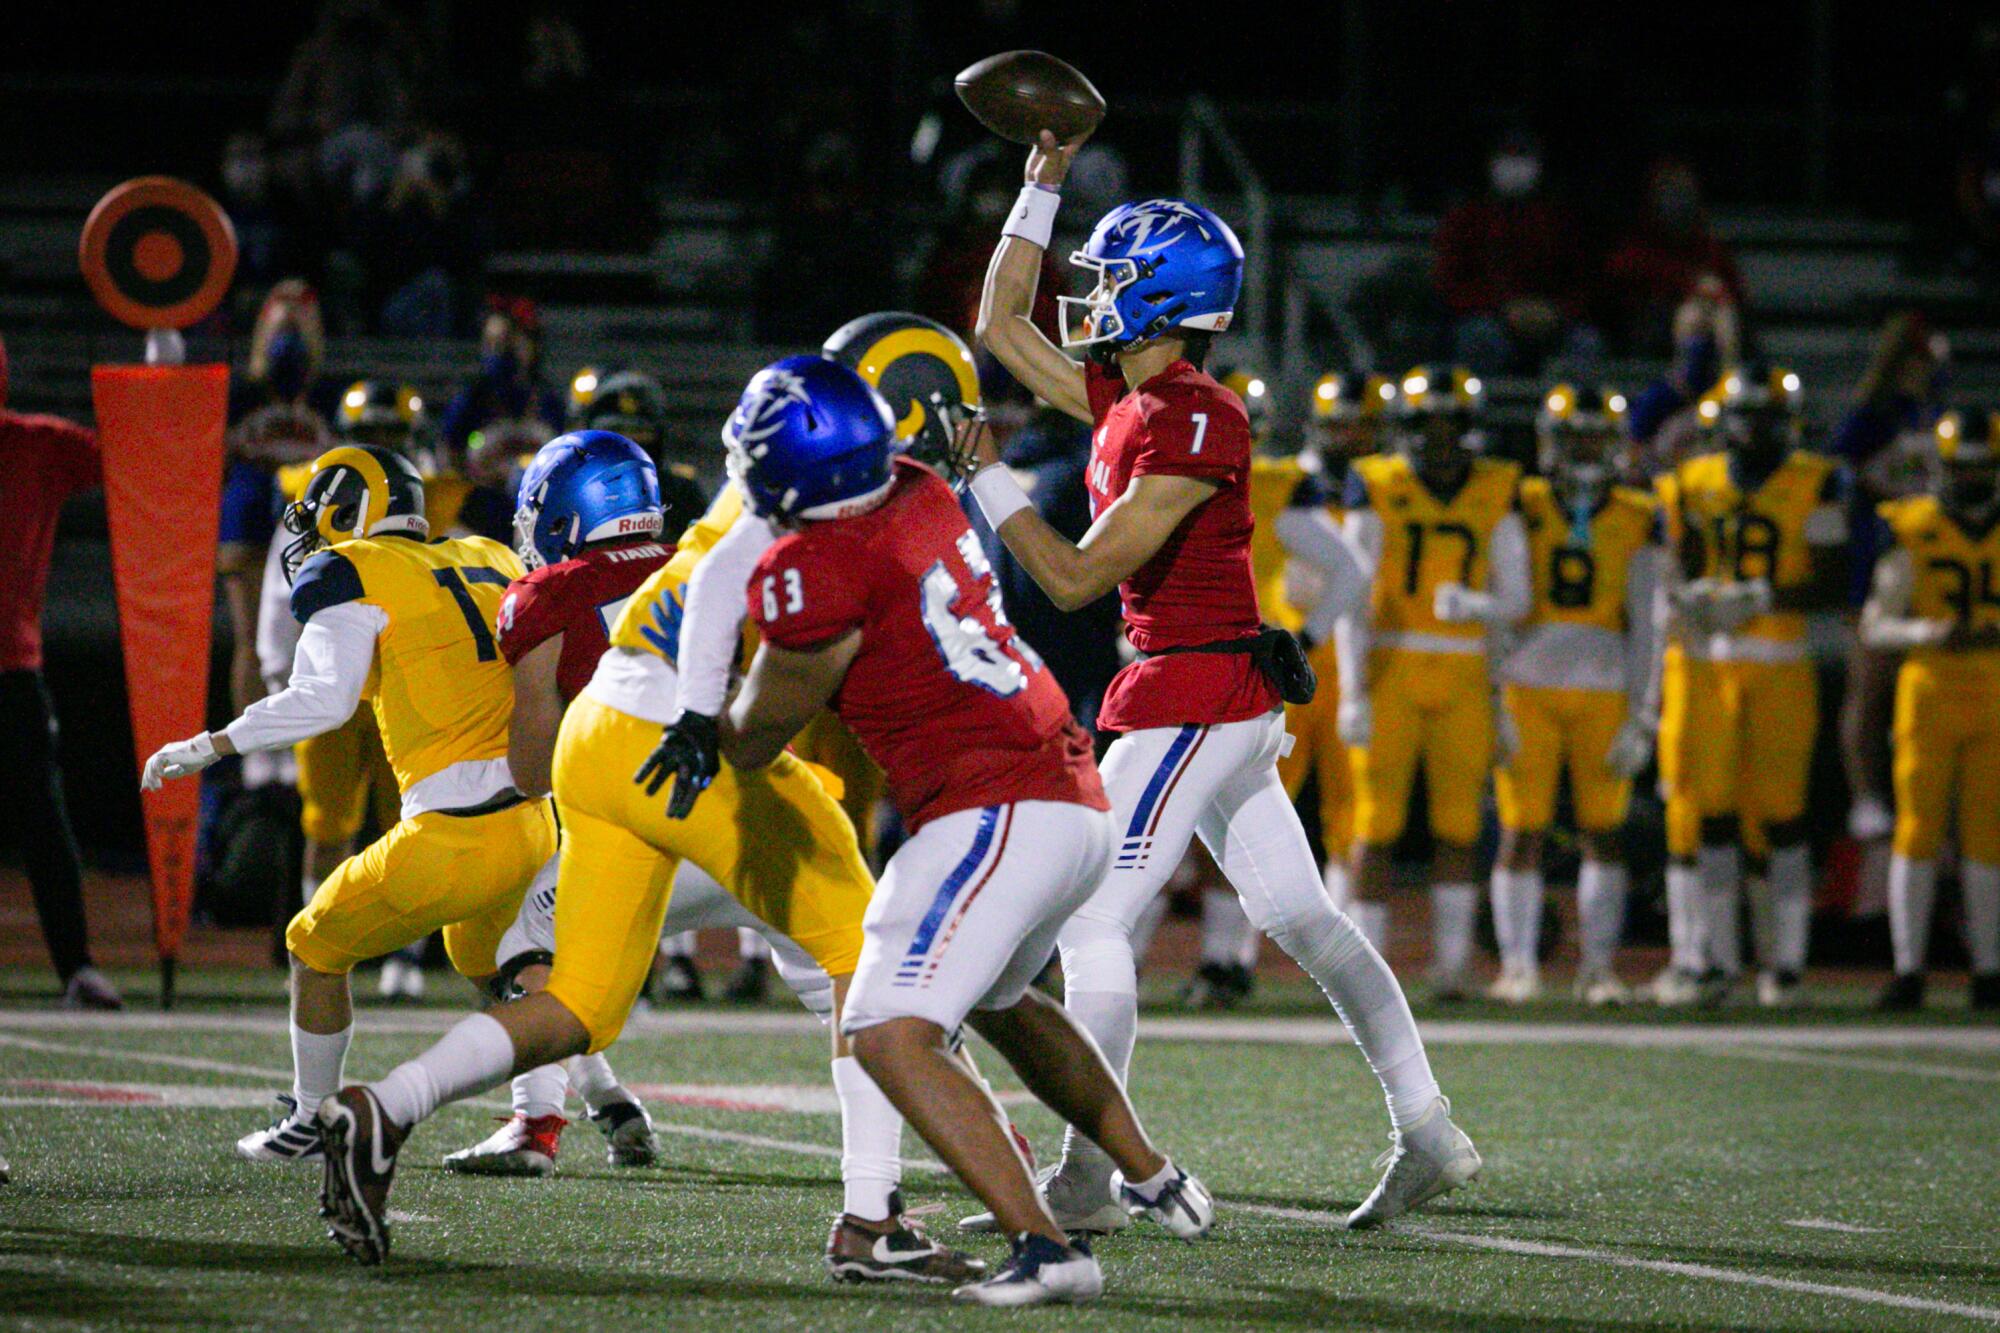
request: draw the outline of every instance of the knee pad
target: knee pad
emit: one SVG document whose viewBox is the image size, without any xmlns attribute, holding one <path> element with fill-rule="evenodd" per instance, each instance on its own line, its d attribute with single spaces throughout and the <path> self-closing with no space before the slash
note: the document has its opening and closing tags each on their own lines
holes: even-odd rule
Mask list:
<svg viewBox="0 0 2000 1333">
<path fill-rule="evenodd" d="M 1120 922 L 1103 918 L 1087 918 L 1080 912 L 1065 924 L 1058 938 L 1065 990 L 1137 995 L 1136 965 L 1129 933 Z"/>
<path fill-rule="evenodd" d="M 1370 948 L 1365 937 L 1348 915 L 1328 906 L 1328 915 L 1331 919 L 1329 926 L 1312 933 L 1312 939 L 1298 941 L 1304 946 L 1296 949 L 1287 944 L 1287 951 L 1315 981 L 1339 971 L 1351 960 Z"/>
</svg>

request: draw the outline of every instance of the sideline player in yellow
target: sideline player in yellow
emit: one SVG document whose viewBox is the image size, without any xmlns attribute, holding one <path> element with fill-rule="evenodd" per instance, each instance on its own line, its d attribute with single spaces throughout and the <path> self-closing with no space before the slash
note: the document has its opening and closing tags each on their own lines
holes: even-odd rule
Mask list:
<svg viewBox="0 0 2000 1333">
<path fill-rule="evenodd" d="M 1581 961 L 1574 987 L 1577 997 L 1593 1005 L 1623 1003 L 1630 997 L 1611 967 L 1623 930 L 1627 881 L 1618 835 L 1626 817 L 1632 780 L 1652 755 L 1660 654 L 1656 599 L 1665 562 L 1662 522 L 1652 493 L 1620 485 L 1626 399 L 1614 390 L 1558 384 L 1545 396 L 1537 427 L 1541 475 L 1522 480 L 1517 501 L 1530 551 L 1534 597 L 1530 613 L 1501 667 L 1503 706 L 1517 737 L 1515 752 L 1494 775 L 1503 838 L 1491 877 L 1492 907 L 1503 966 L 1491 996 L 1516 1005 L 1536 998 L 1540 989 L 1538 957 L 1544 893 L 1542 856 L 1562 774 L 1567 771 L 1582 851 L 1577 887 Z"/>
<path fill-rule="evenodd" d="M 1482 798 L 1497 742 L 1489 640 L 1527 613 L 1530 595 L 1527 543 L 1514 500 L 1521 470 L 1512 463 L 1480 457 L 1475 426 L 1483 386 L 1469 371 L 1415 368 L 1404 375 L 1390 409 L 1388 436 L 1394 452 L 1355 461 L 1346 499 L 1345 533 L 1356 550 L 1370 591 L 1364 605 L 1337 620 L 1341 679 L 1350 684 L 1338 704 L 1340 732 L 1350 747 L 1356 795 L 1357 858 L 1353 917 L 1379 950 L 1389 933 L 1390 850 L 1403 831 L 1418 762 L 1426 773 L 1432 834 L 1433 990 L 1439 1000 L 1467 997 L 1478 900 L 1475 857 Z"/>
<path fill-rule="evenodd" d="M 1922 1007 L 1939 849 L 1951 825 L 1954 804 L 1966 938 L 1972 962 L 1972 1008 L 2000 1009 L 2000 412 L 1983 409 L 1946 415 L 1936 424 L 1939 476 L 1933 493 L 1895 500 L 1878 507 L 1895 543 L 1878 564 L 1861 625 L 1862 640 L 1871 647 L 1908 652 L 1899 672 L 1894 719 L 1896 825 L 1888 886 L 1895 975 L 1878 1002 L 1884 1009 L 1907 1010 Z"/>
<path fill-rule="evenodd" d="M 340 446 L 318 458 L 301 498 L 287 509 L 284 524 L 295 536 L 282 561 L 292 584 L 292 612 L 303 626 L 290 682 L 221 730 L 165 746 L 146 762 L 142 787 L 197 773 L 225 755 L 287 746 L 338 727 L 368 698 L 401 793 L 401 819 L 375 843 L 340 864 L 286 930 L 292 965 L 291 1035 L 295 1083 L 277 1122 L 238 1141 L 238 1153 L 253 1160 L 296 1161 L 321 1156 L 321 1137 L 312 1119 L 319 1102 L 339 1088 L 353 1028 L 349 974 L 357 963 L 404 947 L 442 927 L 453 967 L 478 984 L 495 972 L 495 950 L 536 870 L 555 850 L 556 830 L 545 802 L 530 801 L 515 788 L 506 757 L 513 698 L 511 672 L 494 645 L 494 623 L 501 596 L 523 567 L 508 548 L 482 538 L 428 540 L 422 480 L 408 459 L 381 447 Z"/>
<path fill-rule="evenodd" d="M 1665 654 L 1660 752 L 1670 858 L 1699 875 L 1707 974 L 1699 988 L 1674 972 L 1655 981 L 1655 997 L 1664 1003 L 1720 1002 L 1743 969 L 1739 919 L 1743 849 L 1754 838 L 1769 842 L 1768 874 L 1753 902 L 1760 967 L 1758 1002 L 1771 1007 L 1794 1002 L 1806 960 L 1811 904 L 1806 794 L 1819 713 L 1817 680 L 1806 642 L 1806 611 L 1843 604 L 1844 478 L 1837 461 L 1802 448 L 1802 390 L 1796 372 L 1730 370 L 1696 409 L 1720 448 L 1686 460 L 1657 484 L 1683 580 L 1672 593 L 1679 627 Z"/>
<path fill-rule="evenodd" d="M 1282 594 L 1299 621 L 1294 627 L 1303 637 L 1320 686 L 1311 704 L 1286 706 L 1286 726 L 1294 741 L 1291 752 L 1279 760 L 1277 771 L 1295 801 L 1310 775 L 1317 783 L 1321 836 L 1326 858 L 1322 874 L 1330 899 L 1344 912 L 1352 896 L 1350 872 L 1354 830 L 1354 798 L 1351 762 L 1337 725 L 1341 685 L 1333 625 L 1348 599 L 1367 590 L 1346 585 L 1356 567 L 1339 529 L 1344 517 L 1342 502 L 1355 461 L 1379 453 L 1386 411 L 1397 390 L 1390 376 L 1326 373 L 1314 383 L 1306 448 L 1299 457 L 1304 470 L 1270 525 L 1287 558 L 1282 571 Z M 1257 513 L 1260 532 L 1266 520 Z"/>
<path fill-rule="evenodd" d="M 301 907 L 340 863 L 355 851 L 355 842 L 372 812 L 377 829 L 386 830 L 399 820 L 400 796 L 371 709 L 358 709 L 344 725 L 293 746 L 304 843 Z M 415 463 L 423 480 L 425 517 L 432 533 L 451 535 L 469 487 L 462 477 L 437 470 L 420 444 L 426 425 L 423 401 L 414 388 L 379 379 L 357 380 L 341 394 L 335 423 L 345 443 L 390 449 Z M 282 533 L 270 544 L 258 610 L 257 649 L 269 694 L 282 689 L 291 672 L 302 627 L 290 610 L 290 583 L 281 566 L 288 537 Z M 420 942 L 385 959 L 378 980 L 379 993 L 388 998 L 420 999 L 425 988 Z M 298 501 L 313 473 L 311 463 L 279 469 L 276 484 L 286 504 Z"/>
</svg>

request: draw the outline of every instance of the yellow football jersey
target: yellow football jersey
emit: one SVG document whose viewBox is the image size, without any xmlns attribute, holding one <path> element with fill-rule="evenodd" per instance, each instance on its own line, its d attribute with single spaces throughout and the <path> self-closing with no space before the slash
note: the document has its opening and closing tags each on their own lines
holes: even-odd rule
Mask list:
<svg viewBox="0 0 2000 1333">
<path fill-rule="evenodd" d="M 1250 549 L 1259 611 L 1265 621 L 1296 631 L 1304 624 L 1303 616 L 1285 597 L 1286 552 L 1278 540 L 1274 523 L 1307 473 L 1298 456 L 1274 457 L 1259 455 L 1252 458 L 1249 479 L 1249 500 L 1254 523 Z"/>
<path fill-rule="evenodd" d="M 1529 543 L 1533 582 L 1533 601 L 1529 624 L 1556 623 L 1582 625 L 1623 633 L 1627 628 L 1625 604 L 1629 561 L 1653 539 L 1659 521 L 1656 500 L 1646 492 L 1621 486 L 1612 488 L 1598 509 L 1584 519 L 1581 528 L 1560 503 L 1548 478 L 1530 477 L 1520 483 L 1519 506 Z"/>
<path fill-rule="evenodd" d="M 363 696 L 372 703 L 385 750 L 402 791 L 455 763 L 505 758 L 513 700 L 512 671 L 496 647 L 494 624 L 507 585 L 526 571 L 512 550 L 479 536 L 426 542 L 395 535 L 342 542 L 312 556 L 299 572 L 292 591 L 293 614 L 302 622 L 321 609 L 349 602 L 378 607 L 387 617 Z"/>
<path fill-rule="evenodd" d="M 729 530 L 743 511 L 742 492 L 732 480 L 719 489 L 703 516 L 682 532 L 673 557 L 651 575 L 627 601 L 609 636 L 610 646 L 651 654 L 672 663 L 676 661 L 681 619 L 685 609 L 686 588 L 696 566 Z"/>
<path fill-rule="evenodd" d="M 1884 503 L 1877 510 L 1912 562 L 1911 614 L 1925 619 L 1961 621 L 1973 629 L 2000 630 L 2000 525 L 1975 536 L 1950 517 L 1934 496 L 1920 495 Z M 1913 651 L 1909 660 L 1935 669 L 2000 671 L 2000 649 L 1959 652 L 1930 648 Z"/>
<path fill-rule="evenodd" d="M 1377 632 L 1412 632 L 1443 637 L 1477 639 L 1485 635 L 1483 624 L 1442 622 L 1434 613 L 1435 589 L 1448 582 L 1474 589 L 1486 588 L 1492 531 L 1513 507 L 1521 469 L 1509 462 L 1477 458 L 1464 484 L 1448 501 L 1437 498 L 1420 482 L 1409 460 L 1398 454 L 1384 454 L 1355 460 L 1350 485 L 1350 508 L 1357 501 L 1356 482 L 1382 523 L 1382 550 L 1372 592 L 1371 611 Z"/>
<path fill-rule="evenodd" d="M 1832 499 L 1828 492 L 1837 472 L 1835 460 L 1800 449 L 1791 453 L 1759 487 L 1746 494 L 1732 480 L 1726 451 L 1693 457 L 1657 482 L 1671 540 L 1693 564 L 1693 576 L 1731 581 L 1768 580 L 1774 589 L 1797 587 L 1811 578 L 1812 560 L 1807 535 L 1808 521 L 1816 508 Z M 1752 619 L 1737 633 L 1744 637 L 1781 641 L 1803 640 L 1806 618 L 1799 612 L 1775 612 Z"/>
</svg>

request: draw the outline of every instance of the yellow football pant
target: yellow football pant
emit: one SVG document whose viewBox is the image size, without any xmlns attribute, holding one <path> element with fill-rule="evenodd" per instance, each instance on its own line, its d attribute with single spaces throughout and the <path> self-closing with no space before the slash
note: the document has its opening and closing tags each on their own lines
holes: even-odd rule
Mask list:
<svg viewBox="0 0 2000 1333">
<path fill-rule="evenodd" d="M 1959 850 L 1964 859 L 1987 864 L 2000 863 L 2000 669 L 1940 670 L 1931 664 L 1912 661 L 1903 664 L 1898 677 L 1893 729 L 1896 808 L 1895 851 L 1909 859 L 1926 860 L 1936 857 L 1956 803 Z"/>
<path fill-rule="evenodd" d="M 345 974 L 360 962 L 409 945 L 441 928 L 453 968 L 476 980 L 496 971 L 495 951 L 536 872 L 557 849 L 556 829 L 547 801 L 538 799 L 483 815 L 461 816 L 432 812 L 396 822 L 385 835 L 337 867 L 286 929 L 287 948 L 308 967 L 323 974 Z"/>
<path fill-rule="evenodd" d="M 1731 815 L 1740 818 L 1747 849 L 1757 852 L 1765 829 L 1799 819 L 1804 814 L 1813 748 L 1819 723 L 1818 682 L 1811 662 L 1720 662 L 1689 658 L 1677 644 L 1666 649 L 1659 753 L 1662 784 L 1667 801 L 1668 848 L 1673 857 L 1692 858 L 1700 847 L 1703 820 Z"/>
<path fill-rule="evenodd" d="M 372 805 L 378 829 L 387 830 L 400 820 L 400 793 L 380 738 L 372 708 L 363 705 L 343 726 L 295 745 L 298 790 L 302 801 L 301 828 L 309 842 L 343 847 L 357 836 Z"/>
<path fill-rule="evenodd" d="M 1566 765 L 1578 827 L 1589 832 L 1610 832 L 1623 824 L 1629 803 L 1630 781 L 1607 770 L 1604 761 L 1626 717 L 1626 696 L 1618 691 L 1534 687 L 1506 685 L 1502 701 L 1517 730 L 1519 746 L 1511 760 L 1495 772 L 1496 798 L 1502 826 L 1518 832 L 1542 832 L 1553 822 L 1559 778 Z"/>
<path fill-rule="evenodd" d="M 667 819 L 668 788 L 651 797 L 631 778 L 660 739 L 660 727 L 585 696 L 570 704 L 559 732 L 552 771 L 562 835 L 555 917 L 556 957 L 547 989 L 588 1029 L 593 1053 L 615 1041 L 649 973 L 679 862 L 691 859 L 757 916 L 793 939 L 833 977 L 852 973 L 862 947 L 862 919 L 874 887 L 846 814 L 800 759 L 785 753 L 765 769 L 741 773 L 726 764 L 685 821 Z"/>
<path fill-rule="evenodd" d="M 1419 760 L 1426 774 L 1431 831 L 1440 841 L 1469 846 L 1478 838 L 1481 800 L 1492 758 L 1494 732 L 1485 657 L 1478 653 L 1437 653 L 1385 648 L 1372 654 L 1370 691 L 1373 724 L 1370 744 L 1350 749 L 1355 797 L 1356 833 L 1370 846 L 1387 846 L 1402 835 Z"/>
<path fill-rule="evenodd" d="M 1346 747 L 1338 735 L 1337 719 L 1340 691 L 1337 660 L 1332 641 L 1315 646 L 1308 657 L 1319 682 L 1314 699 L 1306 705 L 1285 704 L 1285 727 L 1295 741 L 1291 753 L 1278 759 L 1278 771 L 1288 796 L 1295 802 L 1309 774 L 1317 779 L 1322 839 L 1328 859 L 1346 859 L 1354 834 L 1354 792 L 1352 770 Z"/>
</svg>

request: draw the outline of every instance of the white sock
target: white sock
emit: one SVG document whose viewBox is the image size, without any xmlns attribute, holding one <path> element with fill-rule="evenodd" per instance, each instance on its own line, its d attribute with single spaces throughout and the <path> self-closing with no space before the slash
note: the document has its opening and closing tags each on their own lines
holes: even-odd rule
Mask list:
<svg viewBox="0 0 2000 1333">
<path fill-rule="evenodd" d="M 563 1065 L 558 1063 L 540 1066 L 516 1077 L 512 1082 L 512 1105 L 514 1113 L 531 1119 L 562 1114 L 569 1085 L 568 1075 Z"/>
<path fill-rule="evenodd" d="M 1061 949 L 1065 988 L 1064 1007 L 1097 1044 L 1107 1064 L 1121 1084 L 1127 1084 L 1137 1025 L 1136 967 L 1128 939 L 1117 923 L 1072 919 Z M 1098 1145 L 1071 1126 L 1066 1129 L 1062 1167 L 1066 1175 L 1087 1172 L 1084 1178 L 1108 1180 L 1115 1166 Z"/>
<path fill-rule="evenodd" d="M 1363 932 L 1355 918 L 1332 912 L 1330 926 L 1305 939 L 1300 931 L 1282 932 L 1277 940 L 1323 990 L 1381 1084 L 1393 1124 L 1399 1128 L 1418 1119 L 1439 1096 L 1438 1086 L 1403 990 L 1383 958 Z M 1355 904 L 1379 907 L 1386 916 L 1385 904 Z"/>
<path fill-rule="evenodd" d="M 1473 950 L 1478 904 L 1478 889 L 1472 882 L 1434 884 L 1431 891 L 1433 918 L 1433 944 L 1432 967 L 1435 974 L 1445 976 L 1461 975 L 1469 966 Z"/>
<path fill-rule="evenodd" d="M 1355 899 L 1350 906 L 1347 912 L 1360 932 L 1378 954 L 1385 954 L 1390 935 L 1390 907 L 1386 901 Z"/>
<path fill-rule="evenodd" d="M 1705 969 L 1705 923 L 1699 872 L 1695 865 L 1675 861 L 1669 863 L 1665 875 L 1671 951 L 1671 966 L 1676 970 L 1693 975 Z"/>
<path fill-rule="evenodd" d="M 298 1114 L 311 1117 L 323 1101 L 344 1086 L 344 1060 L 353 1035 L 352 1023 L 337 1033 L 320 1034 L 304 1031 L 294 1020 L 289 1026 L 295 1074 L 293 1094 L 297 1100 Z"/>
<path fill-rule="evenodd" d="M 666 938 L 662 942 L 660 950 L 666 957 L 692 959 L 697 952 L 698 938 L 696 931 L 689 930 Z"/>
<path fill-rule="evenodd" d="M 1203 890 L 1201 902 L 1201 960 L 1203 964 L 1234 965 L 1241 960 L 1246 940 L 1255 935 L 1240 900 L 1234 890 L 1226 887 L 1208 887 Z"/>
<path fill-rule="evenodd" d="M 564 1062 L 570 1082 L 590 1113 L 600 1112 L 607 1104 L 620 1101 L 637 1103 L 637 1098 L 622 1086 L 605 1056 L 599 1053 L 572 1057 Z"/>
<path fill-rule="evenodd" d="M 1581 864 L 1577 885 L 1581 966 L 1586 973 L 1610 972 L 1624 929 L 1627 894 L 1627 872 L 1623 863 L 1586 859 Z"/>
<path fill-rule="evenodd" d="M 1805 843 L 1772 850 L 1766 878 L 1769 898 L 1771 952 L 1768 965 L 1782 972 L 1801 973 L 1806 966 L 1810 933 L 1812 902 L 1810 851 Z"/>
<path fill-rule="evenodd" d="M 739 928 L 739 957 L 745 960 L 768 960 L 771 954 L 770 944 L 759 931 L 748 928 Z"/>
<path fill-rule="evenodd" d="M 1328 896 L 1336 910 L 1348 912 L 1352 899 L 1351 868 L 1344 858 L 1336 856 L 1328 860 L 1324 868 L 1323 883 Z"/>
<path fill-rule="evenodd" d="M 406 1129 L 432 1114 L 439 1106 L 489 1089 L 507 1078 L 515 1062 L 514 1046 L 505 1028 L 488 1014 L 474 1014 L 460 1021 L 424 1053 L 400 1065 L 382 1079 L 368 1085 L 392 1123 Z"/>
<path fill-rule="evenodd" d="M 1166 1160 L 1160 1171 L 1143 1181 L 1125 1181 L 1125 1185 L 1145 1200 L 1152 1201 L 1156 1199 L 1159 1193 L 1178 1173 L 1170 1158 Z"/>
<path fill-rule="evenodd" d="M 1961 865 L 1961 890 L 1968 949 L 1974 975 L 1989 975 L 2000 971 L 2000 865 L 1965 860 Z"/>
<path fill-rule="evenodd" d="M 1491 876 L 1491 891 L 1495 925 L 1503 964 L 1512 969 L 1532 968 L 1537 965 L 1544 887 L 1540 869 L 1512 870 L 1496 864 Z"/>
<path fill-rule="evenodd" d="M 890 1217 L 890 1197 L 900 1183 L 903 1117 L 852 1055 L 832 1060 L 833 1083 L 841 1107 L 842 1129 L 841 1173 L 844 1192 L 844 1212 L 864 1220 L 879 1221 Z"/>
<path fill-rule="evenodd" d="M 1889 862 L 1888 903 L 1895 973 L 1899 975 L 1922 974 L 1926 969 L 1935 892 L 1937 867 L 1934 859 L 1917 860 L 1896 853 Z"/>
<path fill-rule="evenodd" d="M 1707 964 L 1731 975 L 1742 971 L 1740 912 L 1741 859 L 1737 846 L 1704 845 L 1697 856 L 1700 875 Z"/>
</svg>

